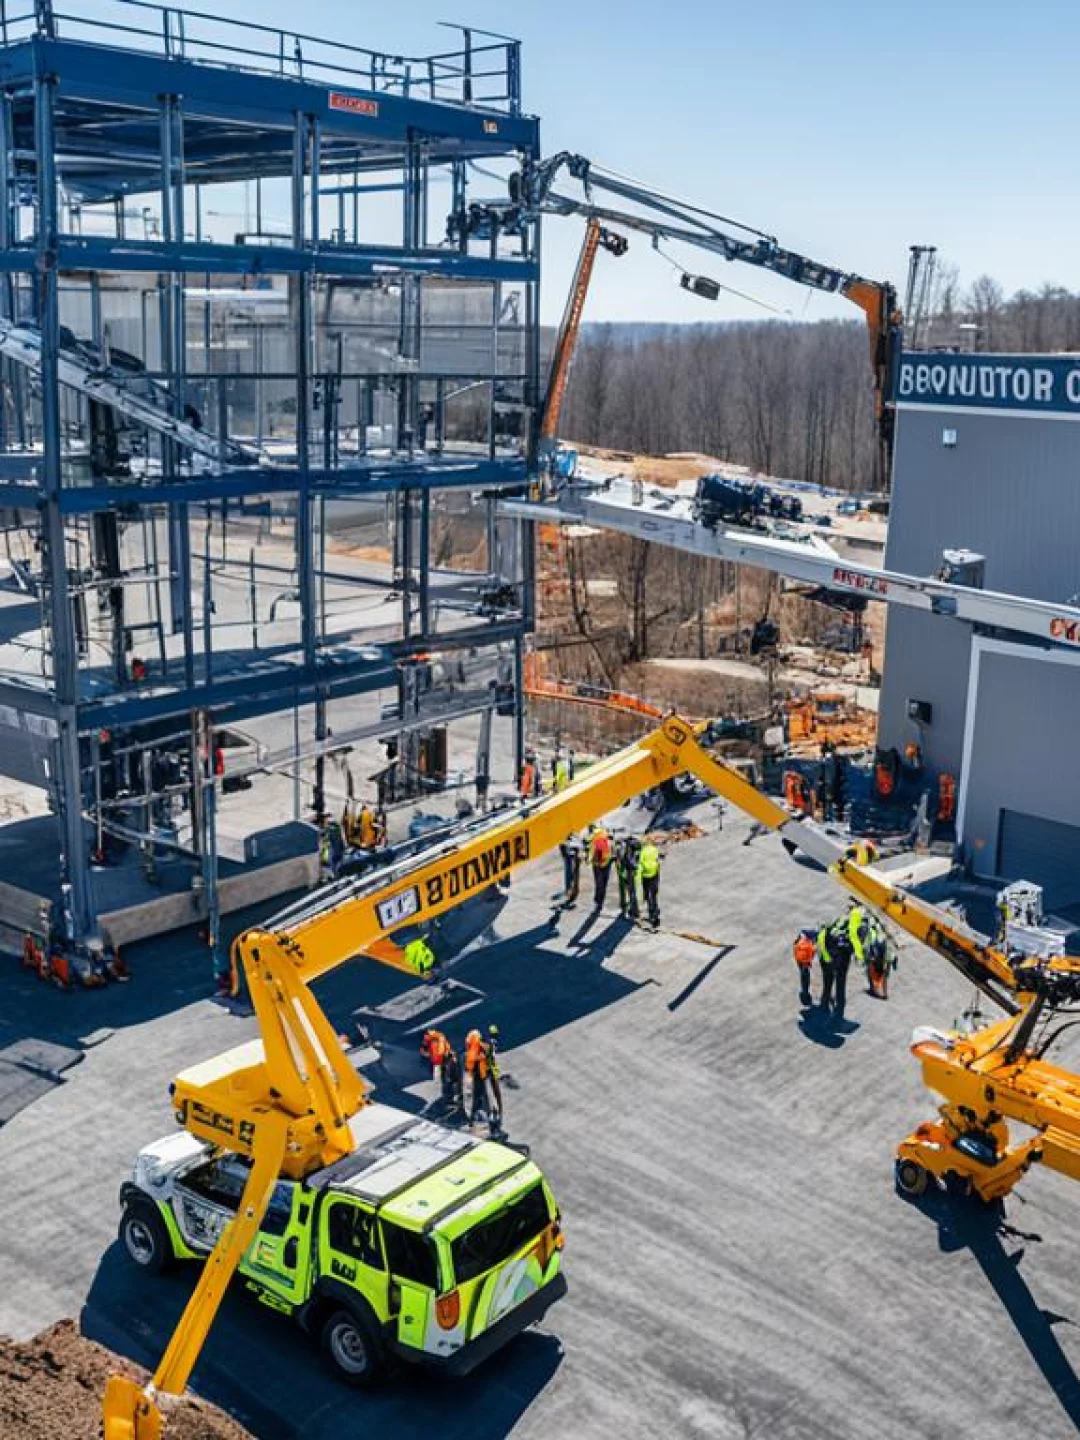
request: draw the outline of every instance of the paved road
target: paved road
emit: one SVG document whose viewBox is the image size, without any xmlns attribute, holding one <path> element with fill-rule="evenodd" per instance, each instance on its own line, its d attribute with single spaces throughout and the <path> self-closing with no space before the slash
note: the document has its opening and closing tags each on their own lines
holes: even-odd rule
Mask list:
<svg viewBox="0 0 1080 1440">
<path fill-rule="evenodd" d="M 545 861 L 520 878 L 491 938 L 460 961 L 453 975 L 490 998 L 457 1022 L 498 1021 L 508 1044 L 510 1133 L 531 1143 L 565 1207 L 570 1297 L 501 1358 L 454 1386 L 405 1376 L 374 1397 L 355 1396 L 328 1378 L 301 1336 L 242 1295 L 230 1299 L 197 1373 L 197 1387 L 229 1406 L 267 1440 L 326 1440 L 352 1434 L 515 1436 L 536 1440 L 685 1437 L 689 1440 L 894 1440 L 983 1432 L 997 1440 L 1065 1440 L 1080 1423 L 1077 1187 L 1036 1172 L 1007 1207 L 1011 1233 L 968 1211 L 914 1208 L 893 1194 L 892 1148 L 912 1124 L 934 1112 L 905 1046 L 915 1023 L 951 1023 L 969 996 L 935 957 L 907 955 L 888 1005 L 854 994 L 846 1033 L 800 1024 L 788 947 L 794 926 L 827 917 L 840 905 L 832 881 L 788 859 L 771 837 L 743 846 L 744 826 L 728 819 L 724 833 L 673 848 L 663 872 L 664 924 L 708 934 L 716 947 L 636 931 L 580 908 L 551 925 L 548 904 L 558 867 Z M 7 1008 L 7 1031 L 70 1039 L 107 1022 L 117 1028 L 54 1090 L 0 1131 L 0 1329 L 24 1335 L 65 1314 L 81 1314 L 85 1329 L 145 1360 L 156 1357 L 192 1283 L 184 1274 L 157 1282 L 131 1273 L 113 1242 L 117 1187 L 138 1145 L 171 1126 L 165 1087 L 175 1068 L 246 1038 L 252 1023 L 196 997 L 205 965 L 176 938 L 150 946 L 133 986 L 99 995 L 65 996 L 34 990 Z M 353 965 L 329 978 L 321 995 L 335 1021 L 392 997 L 400 977 Z M 424 1095 L 409 1043 L 388 1049 L 383 1084 L 409 1083 L 408 1104 Z"/>
</svg>

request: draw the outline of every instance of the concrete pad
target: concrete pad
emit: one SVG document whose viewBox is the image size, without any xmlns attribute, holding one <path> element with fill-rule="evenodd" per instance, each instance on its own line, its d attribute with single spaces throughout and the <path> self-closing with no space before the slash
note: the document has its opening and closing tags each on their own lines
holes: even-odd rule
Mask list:
<svg viewBox="0 0 1080 1440">
<path fill-rule="evenodd" d="M 893 1193 L 894 1146 L 935 1108 L 906 1049 L 915 1024 L 950 1025 L 971 994 L 946 963 L 905 945 L 887 1004 L 860 993 L 853 973 L 847 1027 L 800 1012 L 790 946 L 796 929 L 836 915 L 844 895 L 822 872 L 789 859 L 772 836 L 744 846 L 747 824 L 731 815 L 721 833 L 671 848 L 662 865 L 660 935 L 631 928 L 607 911 L 552 912 L 561 867 L 556 856 L 521 873 L 490 935 L 454 966 L 453 980 L 486 998 L 448 1026 L 455 1044 L 476 1021 L 499 1024 L 508 1073 L 506 1126 L 546 1170 L 564 1212 L 569 1296 L 543 1324 L 464 1382 L 447 1384 L 410 1372 L 363 1396 L 333 1382 L 295 1329 L 238 1291 L 229 1296 L 195 1374 L 196 1388 L 229 1407 L 265 1440 L 329 1440 L 379 1434 L 447 1440 L 657 1440 L 901 1440 L 983 1433 L 997 1440 L 1067 1440 L 1080 1424 L 1077 1185 L 1036 1168 L 1008 1204 L 1005 1225 L 966 1207 L 908 1205 Z M 173 1128 L 166 1085 L 177 1070 L 253 1036 L 253 1020 L 218 1009 L 179 983 L 206 963 L 189 939 L 179 937 L 132 956 L 137 980 L 122 989 L 58 997 L 56 1025 L 116 1028 L 59 1086 L 0 1130 L 0 1173 L 19 1180 L 0 1187 L 0 1330 L 26 1335 L 64 1314 L 81 1313 L 84 1329 L 153 1364 L 193 1286 L 190 1271 L 157 1281 L 133 1272 L 114 1243 L 118 1188 L 139 1145 Z M 335 1026 L 412 988 L 407 977 L 357 962 L 323 977 L 316 992 Z M 424 1105 L 431 1085 L 417 1077 L 398 1098 L 407 1109 Z M 379 1080 L 380 1099 L 393 1101 L 398 1052 Z M 1079 1058 L 1070 1034 L 1055 1057 L 1075 1067 Z M 712 951 L 677 932 L 713 936 Z M 53 995 L 28 991 L 52 1015 Z"/>
</svg>

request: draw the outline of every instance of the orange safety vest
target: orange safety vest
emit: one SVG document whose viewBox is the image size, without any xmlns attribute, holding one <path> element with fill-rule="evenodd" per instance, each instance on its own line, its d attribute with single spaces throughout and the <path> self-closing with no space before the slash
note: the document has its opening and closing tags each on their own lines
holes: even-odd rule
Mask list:
<svg viewBox="0 0 1080 1440">
<path fill-rule="evenodd" d="M 600 869 L 608 868 L 612 860 L 610 835 L 604 830 L 598 830 L 593 835 L 590 841 L 590 863 L 593 868 Z"/>
<path fill-rule="evenodd" d="M 465 1059 L 465 1069 L 467 1073 L 474 1073 L 482 1079 L 487 1079 L 489 1065 L 488 1054 L 483 1038 L 478 1030 L 472 1030 L 466 1038 Z"/>
<path fill-rule="evenodd" d="M 800 932 L 793 945 L 793 954 L 796 964 L 801 968 L 808 968 L 813 964 L 816 954 L 816 943 L 806 932 Z"/>
<path fill-rule="evenodd" d="M 523 798 L 531 798 L 533 794 L 535 773 L 534 768 L 531 762 L 526 762 L 522 768 L 520 786 L 520 792 Z"/>
<path fill-rule="evenodd" d="M 437 1030 L 430 1030 L 424 1033 L 420 1048 L 434 1066 L 442 1065 L 451 1049 L 449 1042 L 444 1033 Z"/>
</svg>

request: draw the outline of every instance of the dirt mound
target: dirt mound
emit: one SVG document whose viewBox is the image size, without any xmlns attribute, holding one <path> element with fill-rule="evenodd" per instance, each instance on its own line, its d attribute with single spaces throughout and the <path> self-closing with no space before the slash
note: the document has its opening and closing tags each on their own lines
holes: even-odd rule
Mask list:
<svg viewBox="0 0 1080 1440">
<path fill-rule="evenodd" d="M 119 1372 L 145 1384 L 146 1374 L 130 1362 L 80 1335 L 72 1321 L 65 1319 L 26 1343 L 18 1343 L 0 1336 L 0 1440 L 100 1440 L 102 1399 L 108 1375 Z M 250 1440 L 250 1434 L 214 1407 L 194 1398 L 168 1405 L 166 1440 Z"/>
</svg>

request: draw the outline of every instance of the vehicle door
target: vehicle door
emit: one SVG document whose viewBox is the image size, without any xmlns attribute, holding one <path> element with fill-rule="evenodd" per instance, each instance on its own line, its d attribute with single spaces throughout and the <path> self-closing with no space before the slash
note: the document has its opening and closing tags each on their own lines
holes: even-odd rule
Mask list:
<svg viewBox="0 0 1080 1440">
<path fill-rule="evenodd" d="M 381 1222 L 384 1247 L 390 1275 L 390 1312 L 397 1317 L 396 1333 L 400 1343 L 419 1350 L 443 1348 L 432 1344 L 436 1298 L 442 1289 L 439 1254 L 434 1238 L 407 1229 L 383 1217 Z M 452 1349 L 461 1343 L 463 1332 L 455 1316 L 454 1324 L 438 1338 Z"/>
<path fill-rule="evenodd" d="M 310 1220 L 313 1197 L 297 1181 L 280 1180 L 276 1186 L 258 1232 L 245 1253 L 239 1267 L 241 1274 L 251 1282 L 262 1300 L 273 1308 L 290 1311 L 305 1299 L 309 1290 L 311 1261 Z"/>
<path fill-rule="evenodd" d="M 322 1277 L 337 1280 L 356 1290 L 370 1305 L 381 1323 L 389 1316 L 389 1281 L 377 1218 L 370 1207 L 353 1198 L 330 1192 L 322 1204 L 319 1225 L 319 1272 Z"/>
</svg>

